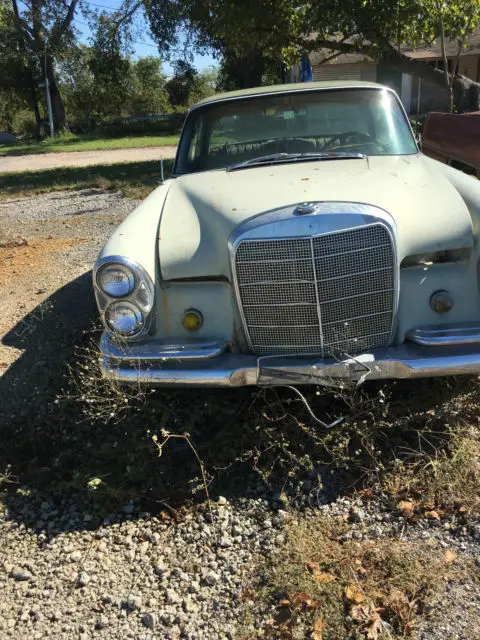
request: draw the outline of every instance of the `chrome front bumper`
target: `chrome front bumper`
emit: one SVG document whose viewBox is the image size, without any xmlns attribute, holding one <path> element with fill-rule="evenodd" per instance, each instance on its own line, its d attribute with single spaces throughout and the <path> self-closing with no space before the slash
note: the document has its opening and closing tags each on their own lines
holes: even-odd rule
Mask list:
<svg viewBox="0 0 480 640">
<path fill-rule="evenodd" d="M 159 341 L 119 344 L 113 342 L 107 333 L 103 333 L 100 345 L 101 355 L 100 365 L 104 376 L 119 383 L 178 386 L 238 387 L 252 385 L 269 386 L 279 384 L 314 384 L 331 386 L 342 382 L 361 383 L 367 380 L 416 378 L 480 373 L 480 325 L 469 324 L 438 328 L 428 327 L 412 331 L 404 344 L 338 360 L 314 357 L 280 356 L 257 357 L 253 355 L 226 353 L 227 343 L 222 341 L 193 339 L 180 345 Z"/>
</svg>

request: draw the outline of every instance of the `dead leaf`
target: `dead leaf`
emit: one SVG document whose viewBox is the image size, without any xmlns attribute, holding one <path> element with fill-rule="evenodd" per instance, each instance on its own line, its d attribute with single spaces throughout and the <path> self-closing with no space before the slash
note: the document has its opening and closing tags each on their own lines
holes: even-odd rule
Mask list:
<svg viewBox="0 0 480 640">
<path fill-rule="evenodd" d="M 345 595 L 348 601 L 352 602 L 355 604 L 359 604 L 364 601 L 364 596 L 358 589 L 355 585 L 348 585 L 345 590 Z"/>
<path fill-rule="evenodd" d="M 444 554 L 443 556 L 443 560 L 446 564 L 450 564 L 456 561 L 457 559 L 457 554 L 456 552 L 451 550 L 447 550 Z"/>
<path fill-rule="evenodd" d="M 467 512 L 467 507 L 464 505 L 462 505 L 458 507 L 458 511 L 459 513 L 463 513 Z"/>
<path fill-rule="evenodd" d="M 355 620 L 360 620 L 364 619 L 365 615 L 365 610 L 363 606 L 359 605 L 352 605 L 349 612 L 351 617 Z"/>
<path fill-rule="evenodd" d="M 285 599 L 281 601 L 280 601 L 277 606 L 279 607 L 290 606 L 290 601 L 286 599 Z"/>
<path fill-rule="evenodd" d="M 314 575 L 316 581 L 322 584 L 327 584 L 332 582 L 336 580 L 336 576 L 332 574 L 324 572 L 320 572 L 320 573 Z"/>
<path fill-rule="evenodd" d="M 313 628 L 312 636 L 312 640 L 322 640 L 323 636 L 324 626 L 324 618 L 321 616 L 315 620 Z"/>
<path fill-rule="evenodd" d="M 413 515 L 415 507 L 415 503 L 412 501 L 406 501 L 402 500 L 397 503 L 397 507 L 404 515 L 409 516 Z"/>
<path fill-rule="evenodd" d="M 438 512 L 434 510 L 430 510 L 432 511 L 426 511 L 425 510 L 424 515 L 427 519 L 436 520 L 440 520 L 441 518 Z"/>
<path fill-rule="evenodd" d="M 405 625 L 404 630 L 405 635 L 410 636 L 411 636 L 414 630 L 417 625 L 417 621 L 415 620 L 411 620 Z"/>
<path fill-rule="evenodd" d="M 318 563 L 312 562 L 306 565 L 307 570 L 312 574 L 316 581 L 322 584 L 327 584 L 334 581 L 336 578 L 335 576 L 327 572 L 323 572 L 320 567 Z"/>
<path fill-rule="evenodd" d="M 304 593 L 297 593 L 295 596 L 295 600 L 299 603 L 306 607 L 316 608 L 317 607 L 319 603 L 313 599 L 308 594 Z"/>
<path fill-rule="evenodd" d="M 383 625 L 381 617 L 377 614 L 374 614 L 371 619 L 366 628 L 367 634 L 367 638 L 370 640 L 378 640 L 379 634 L 382 630 Z"/>
<path fill-rule="evenodd" d="M 371 488 L 366 488 L 359 491 L 359 494 L 364 498 L 368 500 L 374 498 L 374 489 L 370 487 Z"/>
</svg>

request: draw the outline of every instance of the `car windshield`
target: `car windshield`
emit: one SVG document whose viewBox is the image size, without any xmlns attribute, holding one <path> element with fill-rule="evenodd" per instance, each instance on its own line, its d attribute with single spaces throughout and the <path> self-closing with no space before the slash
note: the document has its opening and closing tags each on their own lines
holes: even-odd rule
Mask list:
<svg viewBox="0 0 480 640">
<path fill-rule="evenodd" d="M 371 156 L 416 154 L 418 149 L 398 100 L 391 91 L 374 88 L 362 89 L 312 90 L 214 102 L 194 109 L 187 118 L 180 143 L 174 172 L 179 174 L 232 167 L 236 164 L 275 154 L 290 154 L 294 155 L 303 154 L 327 154 L 331 157 L 357 153 Z M 245 168 L 255 166 L 254 162 L 248 162 Z"/>
</svg>

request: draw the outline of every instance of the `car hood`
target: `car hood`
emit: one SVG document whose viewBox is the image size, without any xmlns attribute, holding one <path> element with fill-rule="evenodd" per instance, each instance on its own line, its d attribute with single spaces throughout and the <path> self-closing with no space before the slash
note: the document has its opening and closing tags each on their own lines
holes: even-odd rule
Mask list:
<svg viewBox="0 0 480 640">
<path fill-rule="evenodd" d="M 173 180 L 164 204 L 159 229 L 159 251 L 161 273 L 163 280 L 221 277 L 230 278 L 230 259 L 228 249 L 228 238 L 234 229 L 249 218 L 274 209 L 308 201 L 352 202 L 375 205 L 389 212 L 395 220 L 397 228 L 397 251 L 400 261 L 404 256 L 445 249 L 455 249 L 473 246 L 473 233 L 471 216 L 462 198 L 442 172 L 429 160 L 419 153 L 415 156 L 387 156 L 364 159 L 309 162 L 247 168 L 228 172 L 224 170 L 185 175 Z"/>
</svg>

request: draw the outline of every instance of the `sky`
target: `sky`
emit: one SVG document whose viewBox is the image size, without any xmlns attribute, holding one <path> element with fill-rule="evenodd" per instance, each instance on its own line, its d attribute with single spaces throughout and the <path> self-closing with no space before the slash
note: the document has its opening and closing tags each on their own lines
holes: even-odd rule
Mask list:
<svg viewBox="0 0 480 640">
<path fill-rule="evenodd" d="M 157 56 L 158 52 L 157 46 L 150 36 L 147 25 L 140 36 L 138 36 L 134 43 L 134 57 Z M 83 15 L 77 13 L 74 19 L 74 24 L 81 42 L 89 45 L 89 40 L 92 35 L 86 20 Z M 92 0 L 92 3 L 88 0 L 86 4 L 90 5 L 92 9 L 105 10 L 111 9 L 115 11 L 121 4 L 121 0 Z M 218 65 L 218 62 L 210 55 L 195 55 L 193 63 L 196 68 L 200 71 L 212 65 Z M 167 75 L 171 75 L 173 71 L 172 65 L 167 61 L 163 61 L 163 70 Z"/>
</svg>

